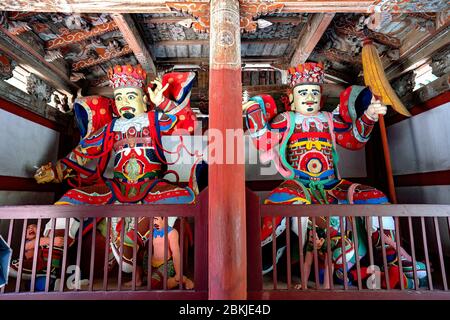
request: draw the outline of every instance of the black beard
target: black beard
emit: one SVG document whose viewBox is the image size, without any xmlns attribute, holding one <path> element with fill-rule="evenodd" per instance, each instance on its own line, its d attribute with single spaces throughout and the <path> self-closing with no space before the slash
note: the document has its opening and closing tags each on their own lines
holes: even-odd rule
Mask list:
<svg viewBox="0 0 450 320">
<path fill-rule="evenodd" d="M 127 119 L 131 119 L 135 117 L 135 115 L 133 113 L 125 112 L 122 116 Z"/>
</svg>

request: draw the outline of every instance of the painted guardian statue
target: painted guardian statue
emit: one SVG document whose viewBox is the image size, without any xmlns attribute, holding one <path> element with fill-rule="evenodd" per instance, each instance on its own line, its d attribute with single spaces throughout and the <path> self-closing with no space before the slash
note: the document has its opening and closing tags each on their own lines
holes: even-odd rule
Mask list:
<svg viewBox="0 0 450 320">
<path fill-rule="evenodd" d="M 340 177 L 337 166 L 338 156 L 336 149 L 337 144 L 347 149 L 354 150 L 362 148 L 369 139 L 375 123 L 378 121 L 378 115 L 385 115 L 387 108 L 375 99 L 368 88 L 360 86 L 351 86 L 341 93 L 339 106 L 333 113 L 321 111 L 324 76 L 323 66 L 319 63 L 305 63 L 289 70 L 290 99 L 290 110 L 278 114 L 274 99 L 268 95 L 255 96 L 243 105 L 246 125 L 263 162 L 273 161 L 278 171 L 286 180 L 265 199 L 265 204 L 290 204 L 297 205 L 320 204 L 388 204 L 388 198 L 380 191 L 372 187 L 353 183 Z M 344 229 L 346 234 L 342 235 L 339 217 L 330 217 L 331 248 L 334 273 L 341 278 L 343 263 L 341 248 L 343 240 L 348 270 L 356 263 L 353 242 L 347 234 L 352 224 L 344 220 Z M 308 278 L 312 262 L 313 245 L 318 249 L 320 263 L 325 275 L 329 272 L 326 267 L 326 242 L 321 234 L 328 224 L 325 219 L 316 218 L 317 236 L 313 239 L 311 221 L 302 217 L 303 235 L 307 239 L 305 266 L 306 278 Z M 263 272 L 267 273 L 273 269 L 271 252 L 268 261 L 264 261 L 264 246 L 272 241 L 272 234 L 274 227 L 277 237 L 286 229 L 286 221 L 281 217 L 277 218 L 274 225 L 270 216 L 262 220 L 261 238 L 263 249 Z M 362 258 L 366 252 L 365 241 L 359 241 L 358 253 Z M 293 231 L 298 235 L 298 223 L 296 217 L 291 223 Z M 365 232 L 366 225 L 359 218 L 357 225 Z M 325 289 L 329 287 L 329 280 L 326 275 L 323 280 Z M 279 247 L 276 258 L 281 256 L 285 247 Z"/>
<path fill-rule="evenodd" d="M 149 97 L 155 108 L 148 110 L 148 99 L 145 93 L 146 85 L 146 73 L 140 66 L 118 65 L 109 71 L 110 82 L 114 90 L 114 101 L 104 97 L 86 97 L 76 100 L 75 111 L 82 138 L 78 145 L 64 158 L 53 164 L 44 165 L 36 173 L 35 177 L 38 183 L 60 182 L 67 178 L 75 188 L 68 191 L 56 204 L 63 205 L 95 204 L 100 205 L 121 203 L 126 204 L 189 204 L 194 203 L 198 190 L 193 177 L 187 187 L 181 187 L 164 179 L 168 163 L 165 158 L 161 136 L 173 134 L 176 129 L 183 129 L 185 134 L 192 134 L 197 120 L 189 105 L 190 93 L 195 74 L 191 72 L 185 73 L 167 73 L 162 78 L 152 81 L 148 88 Z M 133 259 L 134 222 L 131 218 L 112 220 L 112 231 L 111 248 L 116 260 L 120 261 L 120 231 L 125 228 L 122 271 L 132 273 Z M 138 258 L 143 259 L 141 254 L 154 223 L 148 218 L 139 218 L 137 225 Z M 73 243 L 77 231 L 88 232 L 92 226 L 91 220 L 81 222 L 74 219 L 70 219 L 69 236 Z M 113 178 L 109 179 L 104 176 L 110 157 L 114 157 Z M 137 286 L 142 282 L 142 261 L 138 261 Z M 57 219 L 56 228 L 63 232 L 65 219 Z M 89 167 L 89 162 L 95 162 L 94 170 Z M 175 218 L 171 218 L 168 222 L 172 226 Z M 47 224 L 46 233 L 51 228 Z M 111 118 L 111 109 L 115 116 Z M 177 279 L 183 275 L 176 275 Z"/>
</svg>

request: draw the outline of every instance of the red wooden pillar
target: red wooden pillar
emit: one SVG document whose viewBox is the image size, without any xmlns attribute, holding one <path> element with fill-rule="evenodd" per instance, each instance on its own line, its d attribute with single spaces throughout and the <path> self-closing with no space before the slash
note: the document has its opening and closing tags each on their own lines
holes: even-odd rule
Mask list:
<svg viewBox="0 0 450 320">
<path fill-rule="evenodd" d="M 209 271 L 209 299 L 246 299 L 247 293 L 247 283 L 245 203 L 245 168 L 243 163 L 237 163 L 238 154 L 242 155 L 244 151 L 243 143 L 237 144 L 235 139 L 226 140 L 226 130 L 242 131 L 242 94 L 241 71 L 240 42 L 240 25 L 239 4 L 238 0 L 211 0 L 210 11 L 210 46 L 209 109 L 209 138 L 210 142 L 209 153 L 209 208 L 208 217 L 209 229 L 208 233 L 209 249 L 208 255 Z M 223 143 L 217 141 L 218 133 L 221 133 Z M 221 146 L 223 157 L 216 150 Z M 243 137 L 241 133 L 237 139 L 243 141 Z M 214 143 L 216 151 L 212 150 L 211 143 Z"/>
</svg>

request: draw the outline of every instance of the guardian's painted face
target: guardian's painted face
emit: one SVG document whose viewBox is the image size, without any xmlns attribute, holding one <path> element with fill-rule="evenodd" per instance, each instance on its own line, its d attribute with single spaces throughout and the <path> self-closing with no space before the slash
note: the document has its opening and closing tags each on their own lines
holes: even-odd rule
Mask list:
<svg viewBox="0 0 450 320">
<path fill-rule="evenodd" d="M 154 227 L 155 229 L 160 230 L 164 228 L 165 222 L 164 224 L 164 219 L 161 217 L 154 217 L 153 219 Z"/>
<path fill-rule="evenodd" d="M 27 240 L 31 240 L 36 238 L 37 229 L 37 225 L 33 224 L 29 225 L 28 224 L 26 231 L 26 238 Z"/>
<path fill-rule="evenodd" d="M 292 110 L 301 114 L 306 115 L 314 115 L 318 113 L 320 109 L 321 95 L 321 87 L 318 85 L 301 85 L 294 87 L 291 100 L 293 100 L 291 107 Z"/>
<path fill-rule="evenodd" d="M 142 90 L 138 88 L 119 88 L 114 90 L 114 95 L 116 107 L 120 116 L 125 118 L 130 119 L 135 117 L 147 111 L 147 97 L 144 95 Z"/>
</svg>

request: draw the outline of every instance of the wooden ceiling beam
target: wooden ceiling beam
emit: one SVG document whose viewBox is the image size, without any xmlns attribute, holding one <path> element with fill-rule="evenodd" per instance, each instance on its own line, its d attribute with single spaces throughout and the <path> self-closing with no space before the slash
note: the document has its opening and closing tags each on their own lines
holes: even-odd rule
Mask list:
<svg viewBox="0 0 450 320">
<path fill-rule="evenodd" d="M 151 75 L 156 75 L 156 68 L 153 59 L 142 38 L 139 32 L 135 23 L 132 18 L 129 14 L 121 14 L 115 13 L 111 15 L 114 21 L 121 32 L 125 40 L 130 48 L 133 52 L 136 58 L 146 72 Z"/>
<path fill-rule="evenodd" d="M 48 12 L 104 13 L 106 7 L 108 12 L 113 13 L 169 13 L 172 11 L 166 6 L 166 2 L 170 2 L 174 1 L 152 0 L 143 0 L 135 1 L 130 6 L 130 1 L 122 0 L 107 0 L 103 1 L 81 0 L 55 0 L 51 1 L 45 0 L 26 1 L 8 0 L 4 0 L 0 2 L 0 10 L 7 11 Z M 392 1 L 384 0 L 301 0 L 274 0 L 274 3 L 283 5 L 283 13 L 297 13 L 301 12 L 310 13 L 338 12 L 345 13 L 366 13 L 378 11 L 393 12 L 418 12 L 423 11 L 422 6 L 412 5 L 407 1 L 403 4 L 398 5 Z M 428 10 L 429 11 L 437 12 L 442 11 L 445 1 Z M 196 3 L 209 3 L 209 0 L 197 0 Z M 242 3 L 255 3 L 254 0 L 242 0 Z"/>
<path fill-rule="evenodd" d="M 372 0 L 357 0 L 349 1 L 345 0 L 339 1 L 333 1 L 327 0 L 323 1 L 315 0 L 306 1 L 288 0 L 281 1 L 275 0 L 276 3 L 284 3 L 283 13 L 301 13 L 299 12 L 312 13 L 365 13 L 369 12 L 376 1 Z"/>
<path fill-rule="evenodd" d="M 300 34 L 297 40 L 297 45 L 293 55 L 290 62 L 290 66 L 295 66 L 302 63 L 306 62 L 324 33 L 333 19 L 335 15 L 334 13 L 316 13 L 311 16 L 307 23 L 307 25 L 304 29 Z"/>
<path fill-rule="evenodd" d="M 33 47 L 18 37 L 13 35 L 4 27 L 0 26 L 0 49 L 17 62 L 24 65 L 27 70 L 35 74 L 47 82 L 53 87 L 67 94 L 72 94 L 81 87 L 71 82 L 65 70 L 62 70 L 51 63 L 46 61 Z"/>
<path fill-rule="evenodd" d="M 0 10 L 9 11 L 48 12 L 104 13 L 107 7 L 107 11 L 113 13 L 171 13 L 170 9 L 164 3 L 172 1 L 150 0 L 139 0 L 130 5 L 130 1 L 118 0 L 93 1 L 91 0 L 57 0 L 53 1 L 43 0 L 29 1 L 3 0 L 0 5 Z M 282 12 L 367 12 L 376 1 L 374 0 L 341 0 L 337 1 L 323 0 L 307 0 L 303 1 L 291 0 L 275 0 L 274 2 L 278 4 L 283 4 L 285 8 Z M 205 3 L 209 3 L 209 0 L 196 1 L 196 2 Z M 242 3 L 254 3 L 254 1 L 244 1 Z"/>
</svg>

